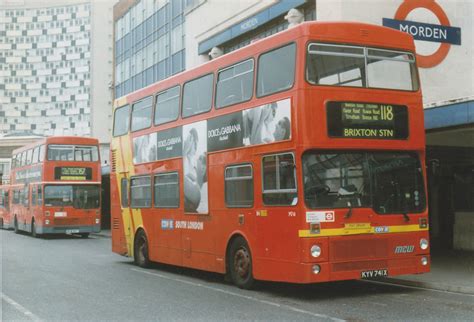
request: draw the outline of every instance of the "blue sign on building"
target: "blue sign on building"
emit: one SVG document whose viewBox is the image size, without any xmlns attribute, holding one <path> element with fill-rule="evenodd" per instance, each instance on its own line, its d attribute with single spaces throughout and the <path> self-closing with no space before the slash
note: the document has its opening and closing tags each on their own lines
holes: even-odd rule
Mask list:
<svg viewBox="0 0 474 322">
<path fill-rule="evenodd" d="M 400 20 L 385 18 L 383 18 L 383 26 L 402 31 L 412 35 L 415 40 L 420 40 L 433 42 L 446 43 L 457 45 L 461 45 L 461 29 L 457 27 L 446 26 L 433 24 L 415 22 L 406 20 Z"/>
<path fill-rule="evenodd" d="M 220 45 L 245 33 L 255 29 L 293 8 L 304 4 L 307 0 L 281 0 L 272 6 L 250 17 L 242 22 L 235 25 L 200 43 L 198 47 L 198 54 L 206 54 L 212 47 Z"/>
</svg>

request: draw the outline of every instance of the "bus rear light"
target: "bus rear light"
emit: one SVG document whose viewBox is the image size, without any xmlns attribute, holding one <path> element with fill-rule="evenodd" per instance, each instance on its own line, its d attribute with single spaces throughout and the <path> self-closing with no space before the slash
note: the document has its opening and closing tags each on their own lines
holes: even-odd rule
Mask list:
<svg viewBox="0 0 474 322">
<path fill-rule="evenodd" d="M 313 275 L 314 274 L 316 275 L 320 273 L 320 269 L 321 269 L 319 265 L 315 264 L 317 265 L 313 265 L 312 268 Z"/>
<path fill-rule="evenodd" d="M 97 218 L 95 221 L 96 224 L 99 224 L 100 222 L 99 218 L 98 220 Z"/>
<path fill-rule="evenodd" d="M 427 218 L 420 218 L 419 221 L 419 228 L 426 228 L 428 227 Z"/>
<path fill-rule="evenodd" d="M 50 221 L 49 220 L 45 220 L 45 224 L 48 225 L 49 225 Z"/>
<path fill-rule="evenodd" d="M 50 216 L 50 211 L 45 211 L 45 216 Z"/>
<path fill-rule="evenodd" d="M 421 258 L 421 264 L 424 266 L 428 265 L 428 258 L 424 256 Z"/>
</svg>

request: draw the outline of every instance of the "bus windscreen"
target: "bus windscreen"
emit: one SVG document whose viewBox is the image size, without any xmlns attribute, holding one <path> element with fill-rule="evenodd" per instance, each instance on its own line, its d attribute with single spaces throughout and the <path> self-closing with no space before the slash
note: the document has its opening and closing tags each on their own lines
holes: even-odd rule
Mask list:
<svg viewBox="0 0 474 322">
<path fill-rule="evenodd" d="M 53 206 L 64 207 L 71 206 L 77 209 L 97 209 L 100 205 L 100 187 L 95 185 L 47 185 L 44 190 L 44 206 Z"/>
<path fill-rule="evenodd" d="M 310 151 L 303 155 L 303 160 L 305 201 L 308 208 L 373 208 L 378 214 L 403 213 L 417 213 L 423 211 L 426 205 L 423 176 L 419 159 L 413 154 L 402 152 L 345 152 L 339 153 Z"/>
</svg>

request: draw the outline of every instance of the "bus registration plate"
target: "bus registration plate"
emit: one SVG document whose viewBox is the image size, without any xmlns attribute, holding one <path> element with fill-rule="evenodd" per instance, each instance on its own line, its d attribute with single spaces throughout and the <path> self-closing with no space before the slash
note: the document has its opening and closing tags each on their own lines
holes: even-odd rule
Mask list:
<svg viewBox="0 0 474 322">
<path fill-rule="evenodd" d="M 79 229 L 68 229 L 67 231 L 66 229 L 66 234 L 70 234 L 79 233 Z"/>
<path fill-rule="evenodd" d="M 375 270 L 365 271 L 361 272 L 361 278 L 368 278 L 383 277 L 387 277 L 388 275 L 388 270 L 386 269 L 378 269 L 380 270 Z"/>
</svg>

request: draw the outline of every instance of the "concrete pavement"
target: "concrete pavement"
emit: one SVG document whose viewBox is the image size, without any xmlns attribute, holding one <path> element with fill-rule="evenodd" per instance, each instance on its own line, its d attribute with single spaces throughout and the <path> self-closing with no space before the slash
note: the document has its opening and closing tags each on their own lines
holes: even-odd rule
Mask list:
<svg viewBox="0 0 474 322">
<path fill-rule="evenodd" d="M 415 275 L 408 275 L 386 278 L 377 279 L 377 281 L 395 284 L 432 289 L 474 295 L 474 252 L 448 250 L 444 251 L 436 251 L 431 254 L 431 273 Z M 104 230 L 99 233 L 94 233 L 93 235 L 107 238 L 111 238 L 111 230 Z"/>
</svg>

